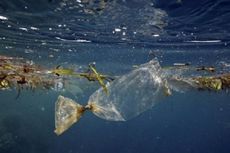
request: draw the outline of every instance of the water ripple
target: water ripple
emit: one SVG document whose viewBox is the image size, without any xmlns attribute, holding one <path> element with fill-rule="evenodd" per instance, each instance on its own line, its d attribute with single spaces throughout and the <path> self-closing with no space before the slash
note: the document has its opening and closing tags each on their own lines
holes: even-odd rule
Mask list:
<svg viewBox="0 0 230 153">
<path fill-rule="evenodd" d="M 56 45 L 64 48 L 66 44 L 71 45 L 71 44 L 88 42 L 95 43 L 113 43 L 144 44 L 150 45 L 159 44 L 169 44 L 194 42 L 197 46 L 198 42 L 221 40 L 218 44 L 228 44 L 230 37 L 230 21 L 230 2 L 227 0 L 202 0 L 195 2 L 180 0 L 174 0 L 169 3 L 167 0 L 145 0 L 141 1 L 133 0 L 128 1 L 122 0 L 39 0 L 35 2 L 31 0 L 2 0 L 0 3 L 0 40 L 2 48 L 10 48 L 15 46 L 23 48 L 23 45 L 28 46 L 45 46 L 51 48 Z"/>
</svg>

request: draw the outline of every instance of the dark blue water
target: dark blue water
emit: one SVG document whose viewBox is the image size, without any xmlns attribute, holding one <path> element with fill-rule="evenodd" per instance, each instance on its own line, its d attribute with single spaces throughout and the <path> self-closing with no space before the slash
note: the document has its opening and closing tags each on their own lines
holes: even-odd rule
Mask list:
<svg viewBox="0 0 230 153">
<path fill-rule="evenodd" d="M 113 75 L 122 75 L 132 70 L 132 66 L 148 62 L 153 56 L 157 56 L 162 67 L 171 65 L 177 62 L 188 62 L 194 65 L 208 65 L 219 66 L 224 63 L 229 65 L 230 61 L 229 43 L 230 39 L 230 0 L 201 0 L 197 1 L 185 0 L 157 0 L 153 1 L 149 0 L 67 0 L 0 0 L 0 54 L 5 55 L 22 57 L 33 60 L 37 64 L 49 67 L 60 65 L 68 66 L 77 65 L 87 66 L 91 62 L 95 61 L 98 71 Z M 96 117 L 91 112 L 87 112 L 76 125 L 60 136 L 54 135 L 54 104 L 59 94 L 68 96 L 81 103 L 86 103 L 89 95 L 95 90 L 90 88 L 82 87 L 83 93 L 78 93 L 74 96 L 68 93 L 60 93 L 53 91 L 46 92 L 40 91 L 23 91 L 17 100 L 17 91 L 0 91 L 0 153 L 99 153 L 103 152 L 118 153 L 154 153 L 230 153 L 230 105 L 229 100 L 230 96 L 228 91 L 224 92 L 193 91 L 184 93 L 175 93 L 139 116 L 126 122 L 110 122 Z M 229 66 L 225 70 L 229 73 Z"/>
</svg>

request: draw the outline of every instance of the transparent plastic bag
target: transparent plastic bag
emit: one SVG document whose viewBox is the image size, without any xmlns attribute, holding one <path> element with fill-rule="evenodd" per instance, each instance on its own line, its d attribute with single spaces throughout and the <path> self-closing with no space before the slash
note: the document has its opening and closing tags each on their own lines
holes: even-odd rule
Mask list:
<svg viewBox="0 0 230 153">
<path fill-rule="evenodd" d="M 55 133 L 60 134 L 66 130 L 73 124 L 79 120 L 85 110 L 90 110 L 97 116 L 101 118 L 106 120 L 117 121 L 125 121 L 130 119 L 151 108 L 160 102 L 160 98 L 165 97 L 166 82 L 163 78 L 160 66 L 157 60 L 153 60 L 148 63 L 141 65 L 136 69 L 127 74 L 120 77 L 115 80 L 111 83 L 107 84 L 106 87 L 108 90 L 108 94 L 105 93 L 102 87 L 93 93 L 90 97 L 86 106 L 82 106 L 76 103 L 70 99 L 59 95 L 56 105 L 55 121 L 56 127 Z"/>
<path fill-rule="evenodd" d="M 107 95 L 100 89 L 95 92 L 90 96 L 89 100 L 89 104 L 94 104 L 94 107 L 98 107 L 101 111 L 93 112 L 94 114 L 103 119 L 115 121 L 122 121 L 130 119 L 151 108 L 159 102 L 161 98 L 165 96 L 165 85 L 166 81 L 164 80 L 162 75 L 160 66 L 157 60 L 153 60 L 145 64 L 141 65 L 136 69 L 127 74 L 120 77 L 107 85 L 108 95 Z"/>
</svg>

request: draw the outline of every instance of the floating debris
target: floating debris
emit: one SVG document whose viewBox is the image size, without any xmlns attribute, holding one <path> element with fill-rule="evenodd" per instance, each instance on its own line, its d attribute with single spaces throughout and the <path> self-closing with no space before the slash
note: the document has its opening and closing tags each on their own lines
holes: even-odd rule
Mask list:
<svg viewBox="0 0 230 153">
<path fill-rule="evenodd" d="M 173 66 L 168 68 L 162 68 L 156 58 L 152 59 L 150 62 L 137 66 L 130 72 L 121 76 L 113 77 L 99 73 L 96 68 L 95 63 L 90 63 L 84 72 L 69 68 L 64 68 L 60 65 L 52 69 L 46 69 L 39 65 L 35 65 L 33 61 L 29 61 L 22 58 L 4 56 L 0 55 L 0 90 L 16 89 L 18 92 L 16 99 L 20 96 L 21 90 L 33 90 L 37 89 L 46 90 L 54 90 L 58 92 L 68 88 L 81 91 L 78 88 L 68 87 L 69 84 L 73 85 L 71 81 L 83 78 L 89 81 L 98 82 L 101 87 L 90 96 L 86 105 L 81 105 L 69 98 L 60 95 L 55 105 L 55 133 L 58 135 L 62 134 L 81 118 L 85 111 L 90 111 L 100 118 L 111 121 L 126 121 L 135 117 L 159 103 L 165 98 L 169 97 L 174 92 L 182 92 L 194 89 L 200 91 L 204 90 L 209 91 L 220 91 L 230 89 L 230 73 L 221 74 L 215 73 L 210 73 L 198 76 L 188 73 L 192 75 L 183 75 L 184 70 L 186 72 L 190 70 L 199 74 L 198 71 L 216 72 L 215 67 L 207 67 L 203 66 L 199 67 L 190 66 L 185 63 L 177 63 L 176 66 L 182 66 L 182 68 Z M 176 74 L 177 71 L 181 74 Z"/>
<path fill-rule="evenodd" d="M 177 77 L 179 76 L 172 77 L 172 75 L 167 76 L 163 71 L 168 71 L 168 69 L 162 69 L 156 59 L 154 59 L 149 62 L 145 64 L 140 65 L 130 72 L 115 79 L 113 82 L 107 83 L 106 87 L 108 94 L 103 93 L 103 86 L 92 94 L 89 98 L 87 103 L 84 107 L 73 100 L 62 96 L 59 96 L 57 101 L 55 105 L 55 132 L 58 136 L 68 129 L 81 118 L 85 111 L 89 110 L 90 111 L 100 118 L 111 121 L 126 121 L 132 118 L 137 116 L 143 112 L 153 107 L 163 99 L 171 95 L 172 91 L 181 91 L 188 88 L 193 89 L 203 90 L 218 91 L 224 90 L 230 88 L 230 74 L 220 75 L 215 76 L 183 77 Z"/>
<path fill-rule="evenodd" d="M 14 88 L 18 90 L 18 94 L 23 89 L 31 90 L 40 89 L 49 89 L 51 90 L 58 89 L 59 92 L 61 88 L 65 88 L 66 82 L 70 78 L 74 78 L 76 79 L 81 78 L 85 78 L 89 81 L 98 81 L 99 83 L 107 94 L 107 90 L 104 81 L 111 81 L 114 79 L 113 78 L 103 74 L 101 74 L 97 71 L 95 66 L 89 65 L 89 68 L 84 71 L 86 72 L 77 72 L 73 69 L 65 68 L 60 67 L 62 66 L 57 66 L 56 68 L 52 69 L 45 69 L 38 65 L 35 65 L 34 62 L 24 60 L 23 58 L 19 58 L 4 56 L 0 56 L 0 90 L 3 90 L 10 89 Z"/>
</svg>

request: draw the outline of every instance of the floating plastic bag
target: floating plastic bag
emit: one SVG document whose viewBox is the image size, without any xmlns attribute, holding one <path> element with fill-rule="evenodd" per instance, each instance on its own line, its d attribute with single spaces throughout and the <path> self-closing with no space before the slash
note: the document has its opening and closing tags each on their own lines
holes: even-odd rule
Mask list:
<svg viewBox="0 0 230 153">
<path fill-rule="evenodd" d="M 122 76 L 110 83 L 105 86 L 108 90 L 108 95 L 103 91 L 103 87 L 94 92 L 90 97 L 86 106 L 82 106 L 76 103 L 71 99 L 60 96 L 58 98 L 56 105 L 55 121 L 56 127 L 55 133 L 60 134 L 66 130 L 73 124 L 79 120 L 85 110 L 90 110 L 97 116 L 101 118 L 106 120 L 117 121 L 124 121 L 132 118 L 149 109 L 155 105 L 159 102 L 161 98 L 165 96 L 165 91 L 166 87 L 165 84 L 165 80 L 162 79 L 160 66 L 157 60 L 153 60 L 148 63 L 141 65 L 136 69 L 127 74 Z"/>
</svg>

